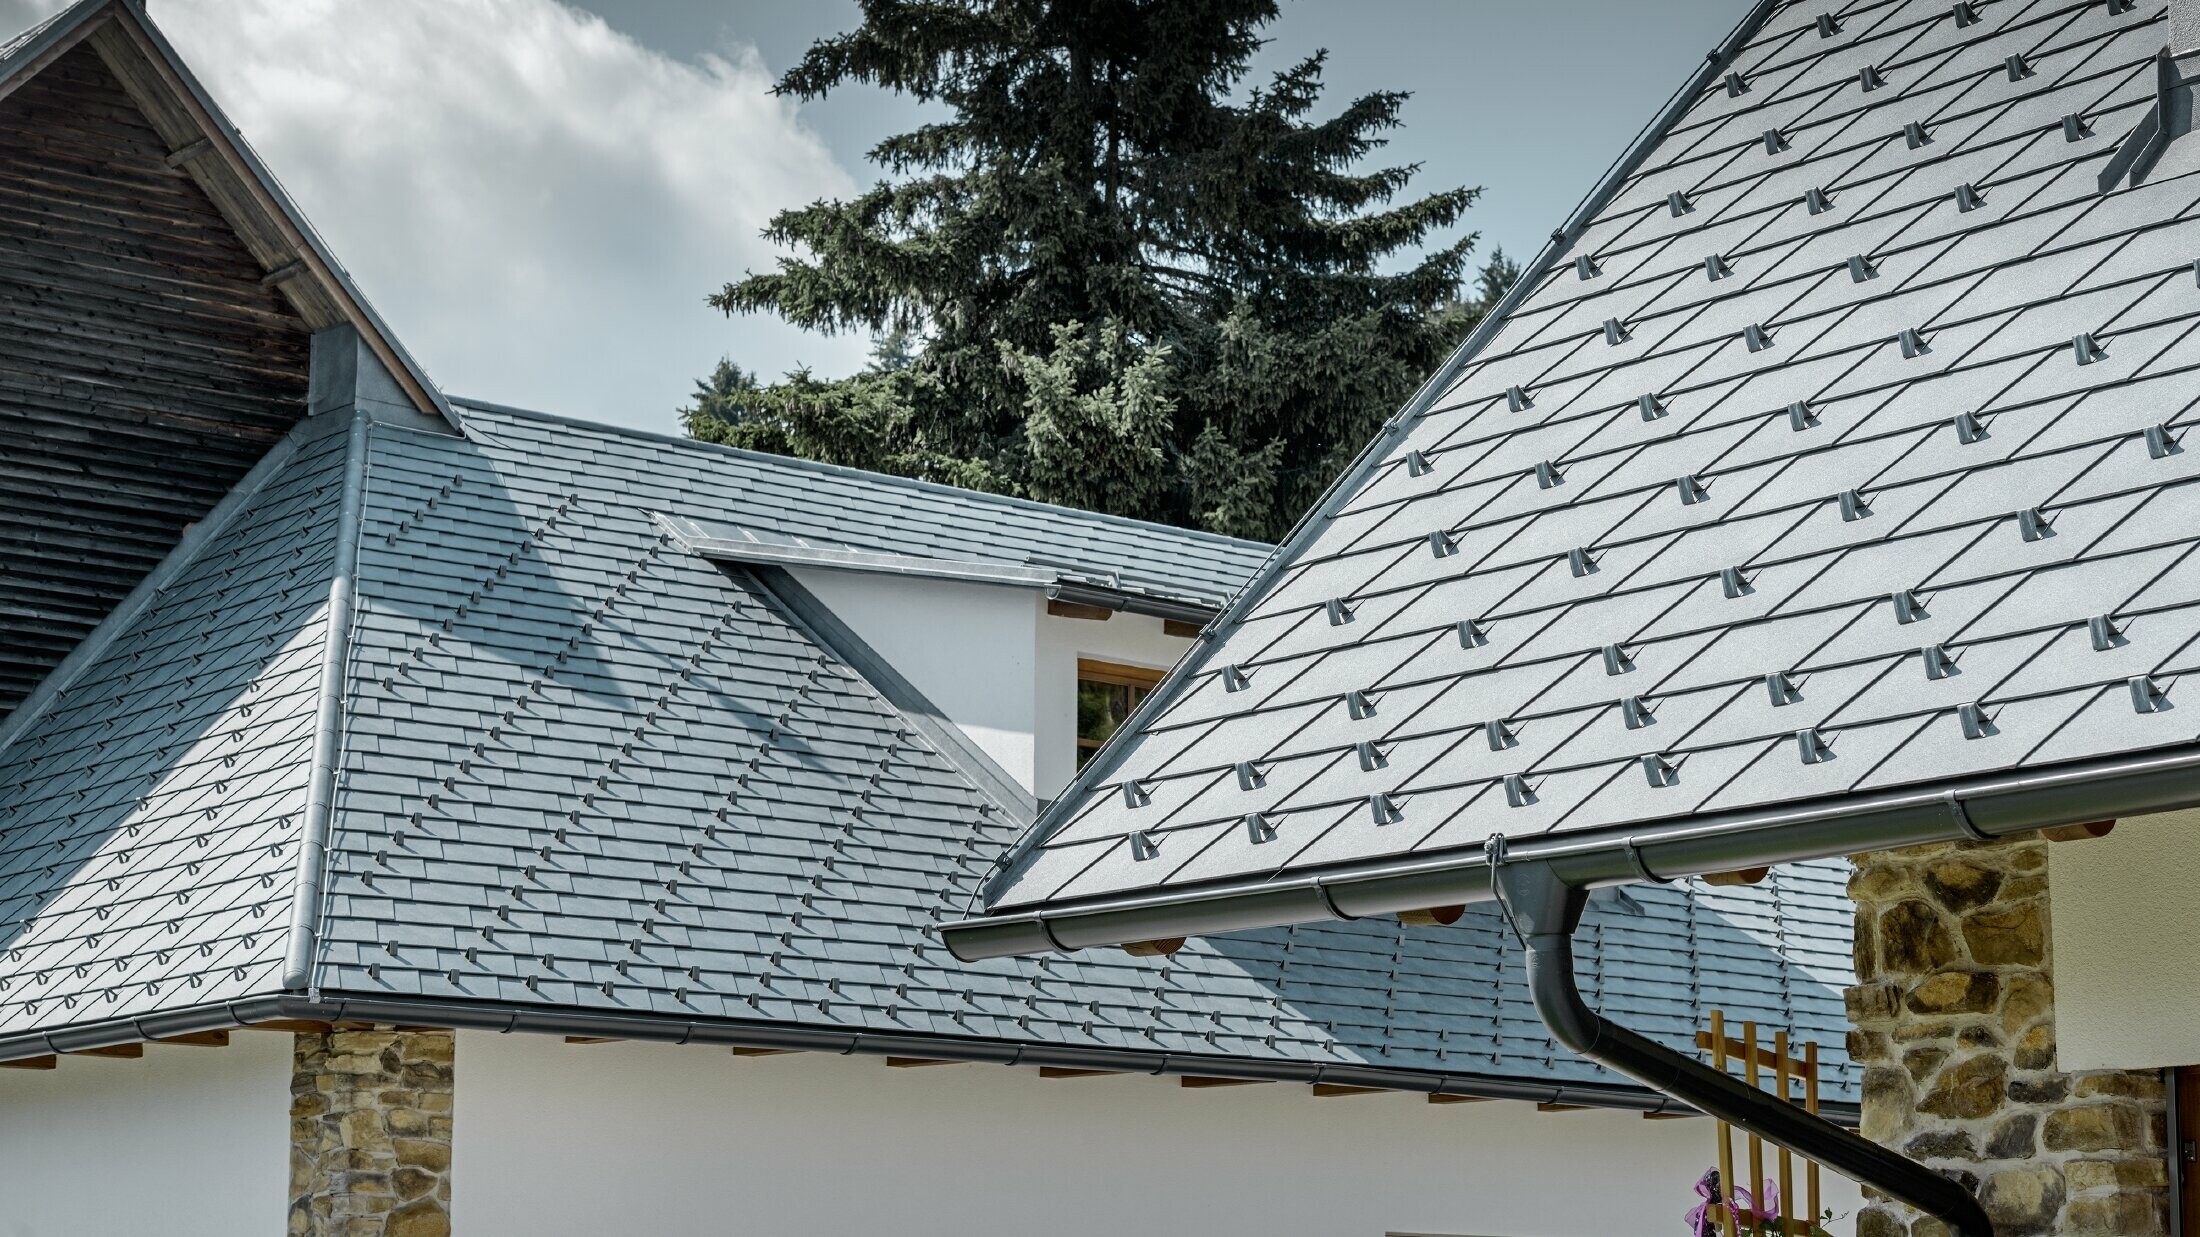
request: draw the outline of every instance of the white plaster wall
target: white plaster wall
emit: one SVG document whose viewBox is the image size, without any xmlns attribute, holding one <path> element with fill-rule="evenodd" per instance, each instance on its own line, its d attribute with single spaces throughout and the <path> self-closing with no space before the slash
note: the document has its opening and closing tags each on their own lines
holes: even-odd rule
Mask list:
<svg viewBox="0 0 2200 1237">
<path fill-rule="evenodd" d="M 148 1045 L 143 1059 L 64 1058 L 53 1071 L 0 1070 L 0 1237 L 85 1237 L 90 1234 L 159 1233 L 166 1237 L 233 1237 L 284 1232 L 288 1198 L 291 1035 L 239 1031 L 226 1049 Z"/>
<path fill-rule="evenodd" d="M 1037 651 L 1036 625 L 1043 606 L 1034 590 L 865 572 L 807 569 L 795 572 L 799 582 L 945 714 L 1012 777 L 1028 789 L 1034 782 L 1034 680 Z"/>
<path fill-rule="evenodd" d="M 1059 793 L 1075 775 L 1076 663 L 1081 656 L 1166 671 L 1191 645 L 1190 639 L 1165 635 L 1162 619 L 1119 613 L 1103 621 L 1048 616 L 1045 597 L 1036 590 L 864 572 L 806 569 L 796 572 L 799 581 L 1027 789 L 1044 799 Z"/>
<path fill-rule="evenodd" d="M 739 1059 L 718 1048 L 633 1044 L 566 1045 L 550 1037 L 461 1033 L 457 1058 L 453 1198 L 456 1237 L 536 1237 L 612 1233 L 719 1233 L 801 1237 L 1127 1237 L 1382 1237 L 1387 1233 L 1544 1237 L 1679 1232 L 1694 1181 L 1711 1161 L 1711 1123 L 1701 1120 L 1650 1122 L 1623 1112 L 1542 1113 L 1517 1102 L 1432 1106 L 1419 1097 L 1386 1094 L 1314 1099 L 1304 1085 L 1274 1084 L 1189 1090 L 1168 1079 L 1134 1076 L 1042 1080 L 1034 1070 L 980 1064 L 891 1069 L 878 1058 L 807 1054 Z M 1828 1203 L 1845 1215 L 1857 1210 L 1856 1190 L 1829 1176 Z"/>
<path fill-rule="evenodd" d="M 2063 1069 L 2147 1069 L 2200 1063 L 2200 922 L 2200 810 L 2120 820 L 2108 837 L 2050 845 L 2049 881 L 2059 1063 Z"/>
<path fill-rule="evenodd" d="M 1054 798 L 1068 785 L 1076 771 L 1076 662 L 1082 657 L 1166 671 L 1191 647 L 1191 639 L 1165 635 L 1163 619 L 1118 612 L 1105 621 L 1069 619 L 1045 615 L 1043 600 L 1039 607 L 1035 793 L 1042 798 Z"/>
</svg>

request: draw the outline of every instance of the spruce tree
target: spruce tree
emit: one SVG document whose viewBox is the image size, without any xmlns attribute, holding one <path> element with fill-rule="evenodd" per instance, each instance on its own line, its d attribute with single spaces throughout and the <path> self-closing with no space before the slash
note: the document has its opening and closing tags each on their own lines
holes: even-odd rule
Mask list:
<svg viewBox="0 0 2200 1237">
<path fill-rule="evenodd" d="M 1473 235 L 1422 249 L 1425 241 L 1458 222 L 1479 191 L 1462 187 L 1405 199 L 1415 167 L 1360 167 L 1399 121 L 1406 94 L 1375 92 L 1320 117 L 1322 54 L 1316 52 L 1257 86 L 1245 81 L 1273 0 L 864 0 L 858 29 L 814 45 L 778 84 L 780 93 L 809 101 L 848 84 L 879 86 L 946 109 L 946 118 L 881 142 L 871 155 L 889 177 L 851 201 L 820 201 L 776 216 L 766 235 L 789 251 L 773 271 L 747 274 L 711 298 L 725 312 L 771 312 L 805 328 L 898 338 L 866 372 L 831 382 L 798 372 L 760 390 L 748 429 L 690 416 L 695 435 L 1250 537 L 1280 536 L 1468 327 L 1508 269 L 1498 255 L 1474 298 L 1460 296 Z"/>
</svg>

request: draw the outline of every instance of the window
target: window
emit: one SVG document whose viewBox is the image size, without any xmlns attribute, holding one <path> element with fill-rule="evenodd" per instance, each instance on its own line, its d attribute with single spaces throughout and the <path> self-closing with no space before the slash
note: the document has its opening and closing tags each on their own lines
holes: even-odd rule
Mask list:
<svg viewBox="0 0 2200 1237">
<path fill-rule="evenodd" d="M 1077 722 L 1077 768 L 1082 769 L 1092 756 L 1123 723 L 1163 677 L 1160 671 L 1108 662 L 1080 659 L 1078 663 Z"/>
</svg>

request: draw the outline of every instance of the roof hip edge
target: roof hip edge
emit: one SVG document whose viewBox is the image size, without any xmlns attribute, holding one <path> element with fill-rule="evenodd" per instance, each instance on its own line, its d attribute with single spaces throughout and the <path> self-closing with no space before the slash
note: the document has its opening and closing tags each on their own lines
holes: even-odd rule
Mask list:
<svg viewBox="0 0 2200 1237">
<path fill-rule="evenodd" d="M 335 784 L 342 743 L 343 702 L 350 678 L 351 631 L 356 610 L 355 582 L 366 476 L 367 435 L 373 420 L 366 409 L 355 407 L 349 414 L 343 479 L 335 528 L 335 553 L 328 590 L 328 609 L 302 826 L 282 983 L 287 990 L 307 989 L 314 979 L 314 953 L 324 901 L 322 891 L 328 842 L 334 815 Z"/>
</svg>

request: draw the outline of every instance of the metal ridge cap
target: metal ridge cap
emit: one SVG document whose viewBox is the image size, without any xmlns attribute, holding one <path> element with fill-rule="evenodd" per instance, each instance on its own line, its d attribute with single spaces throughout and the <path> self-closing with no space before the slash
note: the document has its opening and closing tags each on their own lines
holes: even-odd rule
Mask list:
<svg viewBox="0 0 2200 1237">
<path fill-rule="evenodd" d="M 652 519 L 699 557 L 748 564 L 814 568 L 912 576 L 1041 589 L 1058 586 L 1061 577 L 1054 571 L 1001 562 L 912 555 L 804 543 L 792 539 L 780 542 L 724 536 L 721 529 L 681 515 L 651 512 Z M 736 524 L 731 531 L 747 532 Z"/>
<path fill-rule="evenodd" d="M 454 406 L 496 415 L 553 424 L 595 433 L 605 437 L 665 444 L 706 454 L 729 456 L 763 466 L 826 475 L 985 504 L 999 504 L 1046 514 L 1077 524 L 1098 524 L 1165 539 L 1175 539 L 1264 555 L 1273 548 L 1269 543 L 1131 517 L 1076 508 L 1008 494 L 1002 494 L 794 456 L 784 456 L 680 435 L 641 429 L 454 394 L 450 399 Z"/>
<path fill-rule="evenodd" d="M 1509 858 L 1547 860 L 1584 885 L 1639 883 L 1937 841 L 1999 837 L 2056 825 L 2200 805 L 2200 746 L 2186 744 L 2036 770 L 2018 770 L 1874 794 L 1654 822 L 1569 836 L 1507 839 Z M 1282 882 L 1226 885 L 980 917 L 943 924 L 939 930 L 950 952 L 964 962 L 1035 952 L 1071 952 L 1091 947 L 1385 914 L 1492 899 L 1488 860 L 1481 850 L 1456 850 L 1432 857 L 1362 863 Z"/>
<path fill-rule="evenodd" d="M 1599 211 L 1619 193 L 1627 178 L 1702 94 L 1721 67 L 1731 62 L 1774 11 L 1792 0 L 1756 0 L 1748 12 L 1643 127 L 1599 177 L 1594 186 L 1528 262 L 1514 282 L 1430 376 L 1411 395 L 1296 522 L 1158 686 L 1132 712 L 1027 833 L 997 859 L 994 870 L 973 895 L 988 903 L 1018 871 L 1022 863 L 1066 820 L 1067 809 L 1113 772 L 1136 735 L 1180 697 L 1186 685 L 1205 669 L 1225 625 L 1242 620 L 1288 562 L 1310 545 L 1322 526 L 1321 518 L 1342 496 L 1352 494 L 1392 445 L 1398 443 L 1499 331 Z"/>
</svg>

